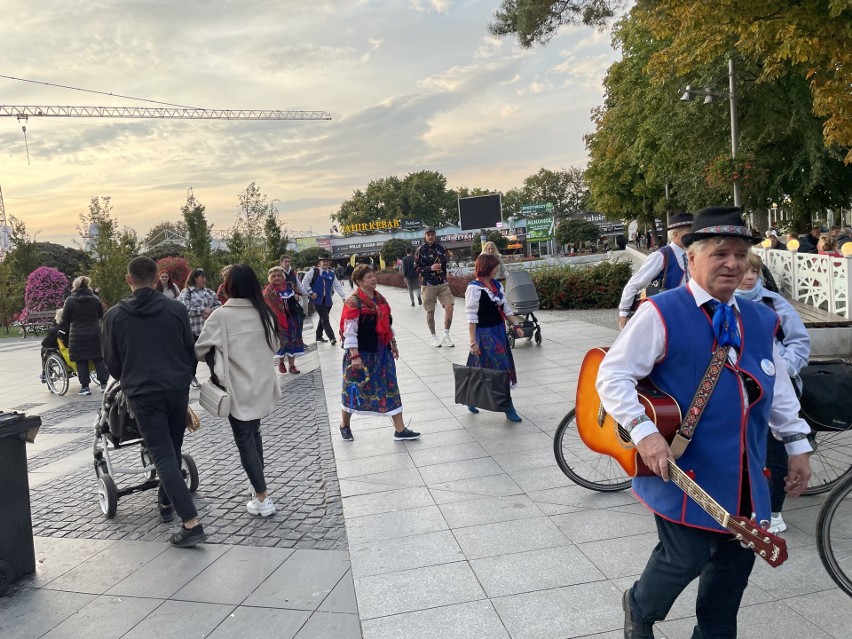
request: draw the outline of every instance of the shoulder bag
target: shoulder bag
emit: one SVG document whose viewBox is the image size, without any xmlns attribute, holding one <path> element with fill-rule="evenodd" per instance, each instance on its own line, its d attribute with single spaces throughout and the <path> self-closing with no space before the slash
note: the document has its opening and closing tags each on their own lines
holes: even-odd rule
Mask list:
<svg viewBox="0 0 852 639">
<path fill-rule="evenodd" d="M 222 316 L 222 347 L 224 380 L 220 381 L 215 374 L 213 365 L 210 361 L 211 379 L 203 383 L 200 390 L 199 401 L 202 408 L 211 415 L 219 417 L 227 417 L 230 413 L 231 395 L 227 387 L 229 382 L 228 359 L 228 342 L 225 318 Z M 215 352 L 215 348 L 211 348 L 211 354 Z M 211 360 L 215 363 L 215 353 Z"/>
</svg>

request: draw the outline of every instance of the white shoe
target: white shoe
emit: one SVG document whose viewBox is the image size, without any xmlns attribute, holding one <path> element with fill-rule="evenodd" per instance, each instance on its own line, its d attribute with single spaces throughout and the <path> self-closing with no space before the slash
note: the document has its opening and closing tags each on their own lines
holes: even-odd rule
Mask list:
<svg viewBox="0 0 852 639">
<path fill-rule="evenodd" d="M 441 345 L 443 346 L 450 347 L 454 347 L 454 344 L 451 339 L 449 335 L 445 335 L 442 340 Z"/>
<path fill-rule="evenodd" d="M 190 383 L 190 386 L 194 389 L 199 389 L 201 386 L 196 377 L 193 377 Z"/>
<path fill-rule="evenodd" d="M 267 496 L 265 500 L 261 502 L 255 496 L 247 503 L 246 507 L 248 512 L 253 515 L 260 515 L 264 517 L 268 517 L 274 514 L 276 511 L 274 504 L 271 497 Z"/>
<path fill-rule="evenodd" d="M 436 348 L 440 348 L 442 345 L 441 340 L 440 342 L 438 338 L 436 335 L 432 335 L 430 343 L 431 346 Z"/>
<path fill-rule="evenodd" d="M 771 513 L 770 524 L 769 528 L 767 529 L 769 533 L 777 534 L 786 531 L 787 526 L 783 519 L 782 515 L 779 511 L 779 513 Z"/>
</svg>

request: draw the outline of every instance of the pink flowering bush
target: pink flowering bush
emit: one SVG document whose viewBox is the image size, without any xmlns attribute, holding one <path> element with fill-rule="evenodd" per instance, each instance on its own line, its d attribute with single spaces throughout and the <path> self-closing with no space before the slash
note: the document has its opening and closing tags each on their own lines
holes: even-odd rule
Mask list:
<svg viewBox="0 0 852 639">
<path fill-rule="evenodd" d="M 23 322 L 32 311 L 54 311 L 64 306 L 64 293 L 69 281 L 68 277 L 60 271 L 50 267 L 42 266 L 28 275 L 25 293 L 25 304 L 20 317 Z"/>
</svg>

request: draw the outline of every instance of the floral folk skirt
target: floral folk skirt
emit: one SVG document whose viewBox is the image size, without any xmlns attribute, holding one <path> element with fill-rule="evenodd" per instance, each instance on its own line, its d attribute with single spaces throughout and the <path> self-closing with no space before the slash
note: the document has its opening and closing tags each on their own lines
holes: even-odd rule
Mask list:
<svg viewBox="0 0 852 639">
<path fill-rule="evenodd" d="M 476 327 L 476 338 L 481 355 L 477 356 L 469 354 L 466 366 L 476 368 L 484 368 L 508 371 L 512 388 L 517 384 L 517 377 L 512 352 L 508 345 L 505 326 L 501 323 L 492 327 L 484 328 Z"/>
<path fill-rule="evenodd" d="M 288 316 L 288 324 L 286 328 L 282 328 L 279 332 L 280 343 L 280 347 L 276 354 L 279 357 L 295 357 L 303 355 L 305 351 L 302 336 L 302 327 L 298 317 Z"/>
<path fill-rule="evenodd" d="M 364 370 L 356 371 L 349 370 L 351 360 L 348 349 L 345 349 L 342 367 L 343 371 L 343 378 L 341 399 L 343 410 L 349 413 L 392 416 L 403 411 L 396 374 L 395 361 L 388 345 L 377 352 L 367 352 L 362 350 L 360 354 Z"/>
</svg>

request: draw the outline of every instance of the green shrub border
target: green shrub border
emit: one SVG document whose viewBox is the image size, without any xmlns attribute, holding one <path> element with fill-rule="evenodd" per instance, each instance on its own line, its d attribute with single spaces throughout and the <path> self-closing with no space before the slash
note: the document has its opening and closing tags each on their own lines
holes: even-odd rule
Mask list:
<svg viewBox="0 0 852 639">
<path fill-rule="evenodd" d="M 530 274 L 538 295 L 540 308 L 547 310 L 576 310 L 617 308 L 623 289 L 632 274 L 631 262 L 627 261 L 612 263 L 604 261 L 591 265 L 576 266 L 572 265 L 549 266 L 531 270 Z M 405 288 L 406 284 L 402 275 L 396 270 L 376 272 L 377 280 L 380 285 Z M 466 276 L 448 275 L 448 282 L 454 296 L 463 297 L 468 284 L 473 279 L 472 275 Z"/>
</svg>

